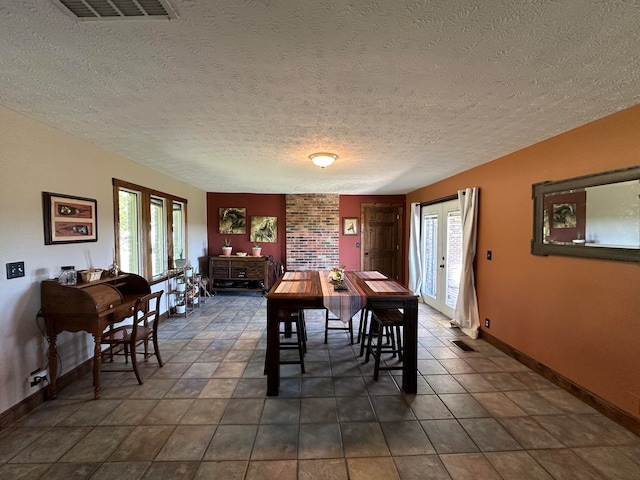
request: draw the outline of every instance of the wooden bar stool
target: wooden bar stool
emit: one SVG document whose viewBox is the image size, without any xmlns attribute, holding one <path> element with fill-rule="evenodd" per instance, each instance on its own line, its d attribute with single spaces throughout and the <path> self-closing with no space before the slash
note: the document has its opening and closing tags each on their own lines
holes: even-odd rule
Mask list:
<svg viewBox="0 0 640 480">
<path fill-rule="evenodd" d="M 360 357 L 364 356 L 367 345 L 367 341 L 368 337 L 367 328 L 369 325 L 369 318 L 371 315 L 371 310 L 365 307 L 361 312 L 357 341 L 360 345 L 360 350 L 359 355 Z M 395 336 L 394 338 L 393 328 L 387 326 L 384 327 L 386 339 L 386 343 L 395 342 Z"/>
<path fill-rule="evenodd" d="M 301 368 L 301 373 L 305 373 L 304 360 L 304 354 L 306 351 L 306 342 L 307 336 L 303 310 L 296 310 L 281 314 L 281 318 L 279 318 L 279 334 L 280 338 L 279 345 L 279 350 L 297 350 L 299 356 L 297 360 L 280 360 L 280 364 L 300 364 Z M 264 373 L 266 374 L 266 362 Z"/>
<path fill-rule="evenodd" d="M 366 346 L 367 338 L 367 327 L 369 322 L 370 310 L 366 307 L 361 310 L 357 340 L 360 345 L 360 349 L 359 356 L 363 357 Z"/>
<path fill-rule="evenodd" d="M 340 318 L 331 316 L 329 310 L 325 308 L 325 328 L 324 343 L 327 344 L 328 342 L 328 330 L 336 330 L 345 331 L 349 332 L 350 339 L 350 343 L 353 344 L 354 342 L 353 327 L 353 320 L 350 318 L 347 324 L 345 325 Z M 341 326 L 330 326 L 329 322 L 340 322 Z"/>
<path fill-rule="evenodd" d="M 399 361 L 403 361 L 402 350 L 402 339 L 400 329 L 403 325 L 404 317 L 403 312 L 395 308 L 389 309 L 376 309 L 371 310 L 371 325 L 369 331 L 366 349 L 365 363 L 369 361 L 370 355 L 374 357 L 375 361 L 374 370 L 374 380 L 378 380 L 380 370 L 402 370 L 403 366 L 387 366 L 381 367 L 380 362 L 382 353 L 391 353 L 394 358 L 397 353 Z M 383 338 L 386 330 L 391 341 L 391 345 L 387 344 L 383 346 Z M 375 334 L 377 341 L 373 345 L 373 338 Z"/>
</svg>

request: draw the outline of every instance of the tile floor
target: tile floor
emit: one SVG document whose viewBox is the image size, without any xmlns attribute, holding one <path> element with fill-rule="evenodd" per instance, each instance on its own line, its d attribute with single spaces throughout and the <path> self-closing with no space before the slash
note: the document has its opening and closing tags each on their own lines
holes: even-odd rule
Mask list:
<svg viewBox="0 0 640 480">
<path fill-rule="evenodd" d="M 483 341 L 464 340 L 478 351 L 465 353 L 449 342 L 462 335 L 458 330 L 447 328 L 446 319 L 422 304 L 419 310 L 419 394 L 406 396 L 397 389 L 397 378 L 384 371 L 379 382 L 372 381 L 372 362 L 365 365 L 343 332 L 330 332 L 329 345 L 323 345 L 323 312 L 308 311 L 309 350 L 305 358 L 307 372 L 302 376 L 298 365 L 284 365 L 280 397 L 266 397 L 264 366 L 266 299 L 252 294 L 222 294 L 208 300 L 188 318 L 170 318 L 163 324 L 161 350 L 166 365 L 160 369 L 154 361 L 144 366 L 145 385 L 139 386 L 132 373 L 104 373 L 102 400 L 93 401 L 90 376 L 64 389 L 55 401 L 47 402 L 0 434 L 0 479 L 185 479 L 324 479 L 405 479 L 520 479 L 640 479 L 640 439 Z"/>
</svg>

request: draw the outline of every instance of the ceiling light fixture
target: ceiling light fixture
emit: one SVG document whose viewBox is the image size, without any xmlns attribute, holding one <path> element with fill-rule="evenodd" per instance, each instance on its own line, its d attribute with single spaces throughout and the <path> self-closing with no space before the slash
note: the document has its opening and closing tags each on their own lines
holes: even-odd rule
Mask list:
<svg viewBox="0 0 640 480">
<path fill-rule="evenodd" d="M 331 153 L 324 152 L 320 152 L 309 155 L 309 157 L 314 164 L 322 168 L 329 166 L 338 158 L 338 155 Z"/>
</svg>

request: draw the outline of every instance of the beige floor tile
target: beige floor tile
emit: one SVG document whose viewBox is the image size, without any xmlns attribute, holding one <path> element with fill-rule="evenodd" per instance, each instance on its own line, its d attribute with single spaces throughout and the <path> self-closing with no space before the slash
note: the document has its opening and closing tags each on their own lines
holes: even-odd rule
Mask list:
<svg viewBox="0 0 640 480">
<path fill-rule="evenodd" d="M 440 455 L 440 459 L 443 463 L 449 474 L 452 480 L 502 480 L 502 478 L 486 458 L 483 454 L 449 454 L 445 455 Z"/>
<path fill-rule="evenodd" d="M 127 462 L 136 462 L 153 461 L 175 428 L 174 426 L 137 426 L 127 437 L 112 454 L 108 459 L 111 463 L 120 461 Z"/>
<path fill-rule="evenodd" d="M 254 461 L 250 462 L 248 468 L 245 480 L 297 480 L 297 461 L 293 460 L 279 460 L 273 461 Z"/>
<path fill-rule="evenodd" d="M 181 425 L 176 427 L 156 457 L 156 461 L 170 462 L 177 461 L 200 461 L 208 447 L 209 443 L 215 432 L 215 426 L 211 425 L 197 426 L 185 426 Z"/>
<path fill-rule="evenodd" d="M 248 464 L 246 461 L 208 461 L 200 463 L 198 470 L 193 480 L 209 480 L 213 479 L 236 480 L 242 480 L 245 478 L 245 474 Z"/>
<path fill-rule="evenodd" d="M 20 452 L 9 460 L 9 463 L 49 463 L 56 462 L 91 430 L 91 427 L 58 427 L 52 428 L 44 429 L 39 437 Z"/>
<path fill-rule="evenodd" d="M 376 479 L 383 480 L 401 480 L 395 464 L 391 457 L 373 457 L 371 458 L 347 458 L 347 466 L 350 480 L 371 480 Z"/>
<path fill-rule="evenodd" d="M 78 442 L 58 461 L 63 462 L 73 462 L 77 463 L 86 462 L 103 462 L 107 460 L 111 454 L 120 444 L 131 433 L 135 427 L 131 425 L 127 426 L 99 426 L 94 428 Z"/>
<path fill-rule="evenodd" d="M 348 480 L 346 461 L 342 459 L 303 460 L 298 460 L 298 480 Z"/>
</svg>

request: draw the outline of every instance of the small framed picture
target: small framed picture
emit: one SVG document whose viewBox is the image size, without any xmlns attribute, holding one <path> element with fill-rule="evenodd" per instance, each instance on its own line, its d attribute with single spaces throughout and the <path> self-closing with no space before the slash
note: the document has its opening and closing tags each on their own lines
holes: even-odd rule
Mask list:
<svg viewBox="0 0 640 480">
<path fill-rule="evenodd" d="M 343 235 L 359 235 L 359 219 L 356 217 L 343 217 L 342 222 L 342 231 Z"/>
<path fill-rule="evenodd" d="M 97 201 L 93 199 L 43 192 L 44 239 L 45 245 L 86 242 L 97 242 Z"/>
</svg>

